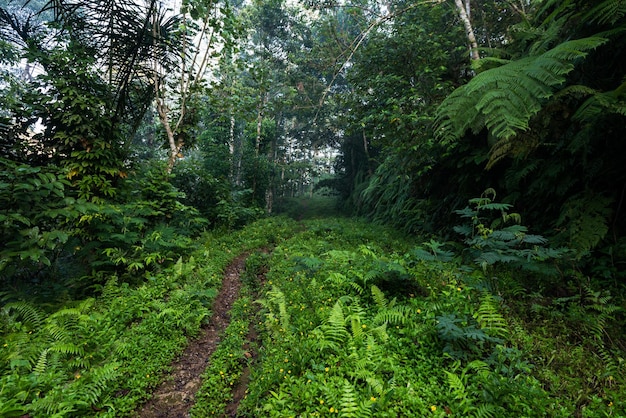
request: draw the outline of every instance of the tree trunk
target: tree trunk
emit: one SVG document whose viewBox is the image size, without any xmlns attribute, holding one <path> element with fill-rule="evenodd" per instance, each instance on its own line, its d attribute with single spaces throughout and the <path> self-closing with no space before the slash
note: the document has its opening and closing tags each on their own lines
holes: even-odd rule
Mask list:
<svg viewBox="0 0 626 418">
<path fill-rule="evenodd" d="M 463 0 L 455 0 L 455 3 L 458 10 L 460 19 L 462 20 L 469 43 L 470 47 L 470 55 L 472 60 L 476 61 L 480 59 L 477 42 L 472 26 L 470 18 L 470 6 L 469 1 L 466 1 L 465 5 L 463 4 Z"/>
<path fill-rule="evenodd" d="M 367 167 L 368 175 L 372 176 L 373 175 L 373 171 L 370 162 L 370 157 L 367 138 L 364 130 L 362 131 L 363 141 L 363 145 L 366 158 L 366 163 Z"/>
<path fill-rule="evenodd" d="M 182 139 L 176 139 L 172 128 L 169 122 L 169 111 L 162 98 L 157 98 L 156 105 L 159 118 L 166 131 L 169 147 L 169 153 L 167 169 L 168 175 L 172 171 L 183 145 Z"/>
<path fill-rule="evenodd" d="M 256 129 L 255 150 L 255 154 L 257 157 L 259 156 L 261 139 L 262 135 L 262 126 L 264 114 L 265 98 L 265 93 L 263 93 L 259 103 L 257 110 L 257 124 Z"/>
</svg>

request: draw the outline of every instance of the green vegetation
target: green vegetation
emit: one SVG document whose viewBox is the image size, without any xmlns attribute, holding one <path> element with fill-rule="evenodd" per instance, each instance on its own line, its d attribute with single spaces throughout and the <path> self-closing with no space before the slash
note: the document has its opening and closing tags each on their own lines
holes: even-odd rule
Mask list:
<svg viewBox="0 0 626 418">
<path fill-rule="evenodd" d="M 626 200 L 626 2 L 618 0 L 394 1 L 185 0 L 168 4 L 154 0 L 0 0 L 0 413 L 0 417 L 132 417 L 173 370 L 172 362 L 210 321 L 226 267 L 241 254 L 249 254 L 238 300 L 219 316 L 230 320 L 209 360 L 191 412 L 194 417 L 219 416 L 237 407 L 239 416 L 363 416 L 592 417 L 625 416 Z"/>
<path fill-rule="evenodd" d="M 625 406 L 621 399 L 624 366 L 605 344 L 608 335 L 622 335 L 617 317 L 622 310 L 607 297 L 584 288 L 576 297 L 536 300 L 537 295 L 518 287 L 520 278 L 510 273 L 497 281 L 478 264 L 463 262 L 459 254 L 432 240 L 418 245 L 385 229 L 353 221 L 326 220 L 307 222 L 308 229 L 275 248 L 261 302 L 263 318 L 258 324 L 262 337 L 260 363 L 253 370 L 248 396 L 242 405 L 243 416 L 325 416 L 336 411 L 340 416 L 446 416 L 450 411 L 456 416 L 606 416 L 623 414 Z M 577 322 L 585 316 L 591 323 Z"/>
<path fill-rule="evenodd" d="M 46 308 L 25 302 L 10 302 L 2 309 L 3 352 L 2 404 L 4 416 L 128 416 L 167 373 L 168 365 L 211 314 L 210 305 L 220 285 L 222 268 L 240 252 L 275 244 L 272 254 L 255 253 L 248 257 L 246 273 L 240 278 L 246 286 L 231 311 L 231 321 L 210 361 L 192 413 L 196 416 L 220 416 L 245 366 L 252 367 L 246 395 L 238 408 L 241 416 L 325 416 L 335 412 L 342 416 L 445 416 L 450 411 L 461 416 L 618 416 L 626 412 L 623 400 L 625 371 L 620 352 L 623 310 L 607 292 L 596 291 L 582 282 L 565 297 L 545 297 L 537 283 L 554 279 L 555 267 L 567 264 L 563 251 L 546 249 L 543 238 L 527 234 L 521 226 L 492 223 L 488 229 L 481 211 L 508 209 L 485 198 L 474 201 L 482 210 L 466 210 L 461 215 L 471 221 L 457 229 L 471 228 L 475 235 L 463 245 L 445 244 L 432 240 L 421 242 L 390 229 L 354 220 L 331 218 L 306 221 L 305 228 L 285 218 L 271 218 L 251 224 L 237 233 L 203 235 L 202 246 L 189 257 L 131 287 L 112 276 L 97 297 Z M 249 327 L 255 327 L 260 337 L 255 343 L 246 342 Z M 524 269 L 512 268 L 524 258 Z"/>
<path fill-rule="evenodd" d="M 260 247 L 284 238 L 294 227 L 293 223 L 279 219 L 267 219 L 237 234 L 217 233 L 204 235 L 200 247 L 190 256 L 155 274 L 147 274 L 140 285 L 130 286 L 111 275 L 95 297 L 63 303 L 36 304 L 25 301 L 12 301 L 4 304 L 1 313 L 3 340 L 1 363 L 2 370 L 0 400 L 2 416 L 20 416 L 27 413 L 33 416 L 127 416 L 150 396 L 150 391 L 166 376 L 169 365 L 211 315 L 211 303 L 220 288 L 223 270 L 228 263 L 241 252 Z M 4 302 L 10 301 L 9 296 L 5 291 Z"/>
</svg>

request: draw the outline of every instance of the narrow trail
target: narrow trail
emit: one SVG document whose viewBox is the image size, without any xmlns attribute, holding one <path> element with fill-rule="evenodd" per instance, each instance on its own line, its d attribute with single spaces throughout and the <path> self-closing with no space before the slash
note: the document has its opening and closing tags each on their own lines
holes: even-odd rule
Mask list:
<svg viewBox="0 0 626 418">
<path fill-rule="evenodd" d="M 200 337 L 192 341 L 179 358 L 172 366 L 172 371 L 169 378 L 159 387 L 154 391 L 152 399 L 137 411 L 136 417 L 145 418 L 184 418 L 189 416 L 189 411 L 193 405 L 195 395 L 201 385 L 201 375 L 207 367 L 209 360 L 219 343 L 220 335 L 230 323 L 230 310 L 233 303 L 238 297 L 241 286 L 240 274 L 245 270 L 245 261 L 249 254 L 244 253 L 233 260 L 225 270 L 221 290 L 213 302 L 211 319 L 208 325 L 202 329 Z"/>
</svg>

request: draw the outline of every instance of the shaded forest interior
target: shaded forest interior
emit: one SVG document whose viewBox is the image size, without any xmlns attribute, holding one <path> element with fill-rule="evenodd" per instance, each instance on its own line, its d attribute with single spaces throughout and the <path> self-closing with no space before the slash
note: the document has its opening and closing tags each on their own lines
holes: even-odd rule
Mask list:
<svg viewBox="0 0 626 418">
<path fill-rule="evenodd" d="M 242 276 L 244 290 L 232 313 L 232 352 L 215 351 L 215 388 L 236 383 L 244 362 L 256 379 L 241 406 L 242 416 L 339 413 L 345 416 L 626 416 L 624 313 L 626 305 L 626 2 L 615 0 L 444 0 L 440 1 L 316 0 L 185 0 L 177 2 L 122 0 L 0 0 L 0 328 L 5 342 L 0 357 L 0 416 L 125 416 L 147 400 L 172 361 L 207 322 L 226 267 L 237 255 L 250 252 L 250 276 Z M 253 294 L 259 297 L 259 359 L 253 368 L 236 348 L 253 344 L 245 340 Z M 227 401 L 201 387 L 196 416 L 219 415 Z M 277 350 L 300 351 L 283 361 L 294 368 L 284 368 Z M 430 374 L 414 361 L 418 356 L 438 371 Z M 275 256 L 253 251 L 276 246 Z M 385 363 L 376 356 L 386 350 L 392 354 Z M 420 384 L 420 396 L 407 388 Z"/>
</svg>

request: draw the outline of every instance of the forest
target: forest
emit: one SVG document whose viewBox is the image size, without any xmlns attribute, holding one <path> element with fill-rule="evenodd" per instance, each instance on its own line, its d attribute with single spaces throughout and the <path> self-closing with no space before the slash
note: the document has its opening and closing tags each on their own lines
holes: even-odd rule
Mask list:
<svg viewBox="0 0 626 418">
<path fill-rule="evenodd" d="M 626 417 L 626 0 L 0 0 L 0 417 L 551 417 Z"/>
</svg>

